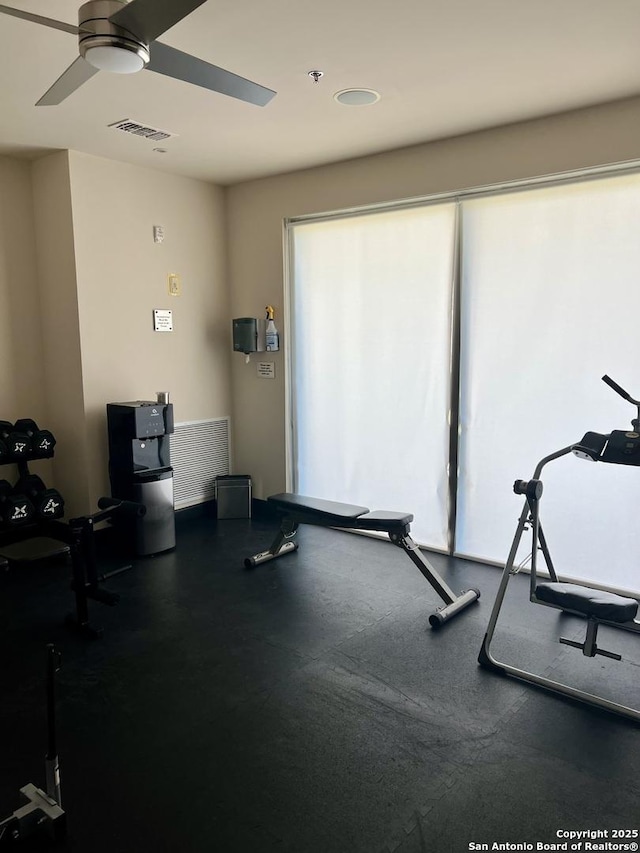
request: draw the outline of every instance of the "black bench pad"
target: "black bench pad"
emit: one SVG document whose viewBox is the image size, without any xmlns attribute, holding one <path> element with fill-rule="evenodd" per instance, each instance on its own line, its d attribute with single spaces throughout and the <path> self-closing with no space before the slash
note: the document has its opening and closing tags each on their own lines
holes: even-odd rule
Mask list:
<svg viewBox="0 0 640 853">
<path fill-rule="evenodd" d="M 403 528 L 409 525 L 413 520 L 413 514 L 389 511 L 373 511 L 357 518 L 355 522 L 354 529 L 388 532 L 394 530 Z"/>
<path fill-rule="evenodd" d="M 638 610 L 638 602 L 633 599 L 569 583 L 555 582 L 537 584 L 535 594 L 537 599 L 564 609 L 576 611 L 589 617 L 593 617 L 606 621 L 621 623 L 634 620 Z"/>
<path fill-rule="evenodd" d="M 288 512 L 301 511 L 306 514 L 322 516 L 329 515 L 345 519 L 353 519 L 370 512 L 367 507 L 346 504 L 289 493 L 280 493 L 268 497 L 268 501 L 274 504 L 280 509 Z"/>
<path fill-rule="evenodd" d="M 328 526 L 386 532 L 402 529 L 413 520 L 413 515 L 399 512 L 376 511 L 370 512 L 367 507 L 352 505 L 289 493 L 279 493 L 266 499 L 281 512 L 300 522 Z"/>
</svg>

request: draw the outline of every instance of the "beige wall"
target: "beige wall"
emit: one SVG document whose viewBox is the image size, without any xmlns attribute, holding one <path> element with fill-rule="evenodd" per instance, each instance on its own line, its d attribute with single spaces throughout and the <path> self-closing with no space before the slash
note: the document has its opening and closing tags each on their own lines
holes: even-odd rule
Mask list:
<svg viewBox="0 0 640 853">
<path fill-rule="evenodd" d="M 328 166 L 237 185 L 227 189 L 231 302 L 232 316 L 258 316 L 267 302 L 277 306 L 282 327 L 283 304 L 283 218 L 420 196 L 640 158 L 640 98 L 622 102 Z M 234 354 L 232 367 L 236 469 L 252 474 L 256 497 L 264 497 L 285 487 L 285 406 L 284 361 L 282 352 L 275 356 L 276 381 L 257 378 L 255 365 L 245 365 L 242 356 Z"/>
<path fill-rule="evenodd" d="M 0 419 L 13 421 L 20 417 L 32 417 L 36 420 L 45 414 L 43 395 L 43 370 L 34 232 L 34 218 L 29 164 L 0 156 L 0 364 L 4 365 L 0 373 Z"/>
<path fill-rule="evenodd" d="M 13 422 L 19 418 L 32 418 L 43 428 L 47 427 L 47 410 L 45 396 L 44 370 L 34 228 L 34 210 L 31 188 L 31 174 L 29 164 L 0 156 L 0 419 Z M 44 478 L 51 477 L 50 463 L 34 463 L 33 471 Z M 15 482 L 16 470 L 14 466 L 3 466 L 0 470 L 0 478 Z"/>
<path fill-rule="evenodd" d="M 230 321 L 223 189 L 210 184 L 67 151 L 50 155 L 30 165 L 6 158 L 0 159 L 0 419 L 31 417 L 54 432 L 58 441 L 54 463 L 34 463 L 31 467 L 64 494 L 68 517 L 95 510 L 98 497 L 108 493 L 106 402 L 154 398 L 157 390 L 170 390 L 177 422 L 230 416 Z M 172 309 L 174 325 L 173 333 L 153 332 L 152 309 Z M 182 296 L 168 296 L 167 274 L 181 275 Z M 165 227 L 164 243 L 153 243 L 153 224 Z M 11 475 L 11 469 L 0 471 L 0 478 Z"/>
<path fill-rule="evenodd" d="M 69 152 L 58 152 L 34 163 L 32 173 L 41 321 L 47 416 L 47 427 L 53 431 L 57 441 L 53 463 L 53 478 L 50 485 L 57 487 L 65 499 L 67 518 L 88 511 L 88 491 L 86 477 L 88 457 L 84 425 L 84 403 L 82 389 L 82 367 L 78 320 L 73 225 L 69 181 Z"/>
<path fill-rule="evenodd" d="M 106 402 L 154 399 L 156 390 L 170 390 L 176 422 L 231 415 L 230 378 L 229 311 L 225 251 L 224 198 L 222 189 L 206 183 L 71 152 L 70 166 L 86 440 L 88 445 L 88 477 L 90 505 L 109 490 L 107 468 Z M 173 310 L 173 333 L 153 332 L 152 313 L 155 308 Z M 175 298 L 168 294 L 168 273 L 180 274 L 183 294 Z M 153 240 L 153 225 L 164 226 L 164 242 L 156 244 Z"/>
</svg>

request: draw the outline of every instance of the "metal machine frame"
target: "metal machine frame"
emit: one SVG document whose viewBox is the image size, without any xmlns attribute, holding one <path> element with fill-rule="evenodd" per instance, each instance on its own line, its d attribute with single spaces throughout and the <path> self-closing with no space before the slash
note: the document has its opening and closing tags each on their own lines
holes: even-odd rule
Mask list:
<svg viewBox="0 0 640 853">
<path fill-rule="evenodd" d="M 0 821 L 0 849 L 13 849 L 18 842 L 39 831 L 44 831 L 56 842 L 63 840 L 66 834 L 66 816 L 61 804 L 61 786 L 55 727 L 55 674 L 60 665 L 60 655 L 52 644 L 47 644 L 47 750 L 45 758 L 46 776 L 46 792 L 30 782 L 20 789 L 22 805 L 7 818 Z"/>
<path fill-rule="evenodd" d="M 514 492 L 525 496 L 525 501 L 501 580 L 478 660 L 482 666 L 504 675 L 510 676 L 598 708 L 640 721 L 640 711 L 602 697 L 497 660 L 491 653 L 491 645 L 510 578 L 521 570 L 515 563 L 517 552 L 525 530 L 530 528 L 532 537 L 530 572 L 530 601 L 583 617 L 587 620 L 586 635 L 583 643 L 561 637 L 560 643 L 581 649 L 585 657 L 603 656 L 621 661 L 621 656 L 598 647 L 596 641 L 599 624 L 640 633 L 640 622 L 637 617 L 640 601 L 640 594 L 631 598 L 600 591 L 570 582 L 560 582 L 551 558 L 540 520 L 539 504 L 544 490 L 540 475 L 547 464 L 571 453 L 580 458 L 617 464 L 640 466 L 640 401 L 634 399 L 607 375 L 603 380 L 626 400 L 637 407 L 637 417 L 632 420 L 632 431 L 613 431 L 609 435 L 587 432 L 581 442 L 563 448 L 545 457 L 537 465 L 530 481 L 517 480 L 514 484 Z M 542 553 L 550 579 L 541 581 L 538 577 L 538 551 Z"/>
</svg>

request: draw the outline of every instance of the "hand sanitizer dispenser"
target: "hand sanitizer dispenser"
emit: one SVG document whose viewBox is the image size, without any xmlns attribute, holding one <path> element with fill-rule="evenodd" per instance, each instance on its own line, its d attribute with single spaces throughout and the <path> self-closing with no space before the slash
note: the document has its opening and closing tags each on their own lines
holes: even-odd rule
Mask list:
<svg viewBox="0 0 640 853">
<path fill-rule="evenodd" d="M 275 326 L 274 317 L 275 309 L 269 304 L 266 308 L 266 323 L 265 342 L 266 352 L 275 352 L 279 350 L 279 334 Z"/>
</svg>

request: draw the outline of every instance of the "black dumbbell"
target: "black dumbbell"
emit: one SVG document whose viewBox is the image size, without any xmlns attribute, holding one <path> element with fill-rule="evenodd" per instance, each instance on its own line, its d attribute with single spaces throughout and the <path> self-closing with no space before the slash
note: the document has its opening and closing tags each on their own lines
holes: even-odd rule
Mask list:
<svg viewBox="0 0 640 853">
<path fill-rule="evenodd" d="M 5 445 L 7 453 L 7 457 L 4 461 L 20 461 L 28 458 L 31 452 L 31 441 L 27 433 L 16 429 L 14 425 L 7 421 L 0 421 L 0 441 Z"/>
<path fill-rule="evenodd" d="M 15 496 L 23 495 L 28 499 L 34 507 L 36 516 L 42 519 L 56 519 L 64 516 L 64 501 L 60 493 L 56 489 L 48 488 L 38 475 L 29 474 L 20 478 L 13 489 Z"/>
<path fill-rule="evenodd" d="M 21 525 L 27 523 L 32 520 L 35 514 L 35 509 L 26 495 L 15 493 L 10 483 L 5 480 L 0 480 L 0 523 L 6 527 L 12 527 Z"/>
<path fill-rule="evenodd" d="M 18 419 L 14 425 L 14 431 L 25 434 L 29 437 L 31 445 L 31 457 L 36 458 L 48 458 L 53 456 L 56 440 L 52 433 L 48 430 L 41 430 L 33 419 Z"/>
</svg>

